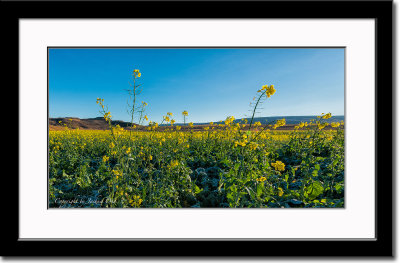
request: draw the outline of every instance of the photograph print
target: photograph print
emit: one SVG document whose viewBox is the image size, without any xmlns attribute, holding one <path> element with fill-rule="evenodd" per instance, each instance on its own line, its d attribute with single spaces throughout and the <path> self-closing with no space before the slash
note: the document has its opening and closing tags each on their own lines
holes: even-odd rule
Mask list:
<svg viewBox="0 0 400 263">
<path fill-rule="evenodd" d="M 345 48 L 270 48 L 266 47 L 248 48 L 237 47 L 217 48 L 106 48 L 48 47 L 48 208 L 294 208 L 345 208 L 345 97 Z"/>
</svg>

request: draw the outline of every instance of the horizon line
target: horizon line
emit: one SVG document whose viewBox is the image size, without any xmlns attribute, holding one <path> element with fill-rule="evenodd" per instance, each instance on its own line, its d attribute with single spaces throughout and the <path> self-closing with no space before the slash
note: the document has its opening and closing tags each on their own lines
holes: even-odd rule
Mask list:
<svg viewBox="0 0 400 263">
<path fill-rule="evenodd" d="M 268 116 L 254 117 L 254 119 L 259 118 L 269 118 L 296 117 L 312 117 L 321 116 L 319 115 L 278 115 L 274 116 Z M 103 117 L 102 116 L 94 117 L 88 117 L 84 118 L 76 117 L 72 117 L 68 116 L 64 117 L 50 117 L 49 115 L 48 119 L 63 119 L 61 118 L 68 119 L 68 118 L 75 119 L 99 119 L 103 119 Z M 194 123 L 209 123 L 210 121 L 192 121 Z M 235 118 L 235 120 L 247 119 L 251 119 L 251 117 L 243 117 L 239 118 Z M 116 119 L 114 120 L 111 121 L 117 121 L 130 122 L 129 120 Z M 344 114 L 338 115 L 332 115 L 332 117 L 342 117 L 346 116 Z M 217 121 L 212 121 L 210 122 L 220 122 L 225 120 L 219 120 Z M 177 122 L 173 125 L 182 124 L 184 123 L 179 123 Z"/>
</svg>

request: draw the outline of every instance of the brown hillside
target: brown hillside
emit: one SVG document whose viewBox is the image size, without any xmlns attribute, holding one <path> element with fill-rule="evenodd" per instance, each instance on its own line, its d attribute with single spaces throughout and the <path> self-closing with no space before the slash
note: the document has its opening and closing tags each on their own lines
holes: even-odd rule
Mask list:
<svg viewBox="0 0 400 263">
<path fill-rule="evenodd" d="M 64 118 L 50 118 L 49 121 L 49 130 L 63 130 L 66 124 L 68 128 L 72 129 L 93 130 L 107 130 L 108 128 L 108 124 L 104 119 L 103 117 L 94 118 L 82 119 L 71 117 L 68 117 Z M 117 120 L 112 122 L 113 125 L 119 125 L 124 128 L 128 129 L 129 124 L 128 122 L 120 121 Z"/>
</svg>

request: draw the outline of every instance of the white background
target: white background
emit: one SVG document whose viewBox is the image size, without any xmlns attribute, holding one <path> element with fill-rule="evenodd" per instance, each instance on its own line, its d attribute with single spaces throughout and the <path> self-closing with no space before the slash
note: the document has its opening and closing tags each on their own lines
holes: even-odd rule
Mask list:
<svg viewBox="0 0 400 263">
<path fill-rule="evenodd" d="M 296 261 L 291 259 L 291 260 L 272 259 L 267 261 L 272 262 L 291 262 Z M 353 260 L 342 260 L 344 259 L 334 260 L 330 259 L 331 262 L 339 261 L 342 262 L 349 262 Z M 380 262 L 383 260 L 381 259 L 370 259 L 369 262 Z M 116 260 L 101 260 L 104 262 L 113 262 Z M 398 68 L 394 74 L 397 75 L 400 73 L 399 69 Z M 13 262 L 24 262 L 26 261 L 18 260 L 13 260 Z M 400 158 L 398 155 L 396 160 L 396 162 L 400 162 Z M 147 260 L 145 262 L 157 262 L 154 260 Z M 397 180 L 397 184 L 396 186 L 398 189 L 399 185 L 399 180 Z M 134 260 L 137 262 L 143 262 L 145 261 L 143 260 Z M 242 262 L 248 261 L 246 260 L 237 260 L 237 262 L 243 261 Z M 396 95 L 397 99 L 399 99 L 399 94 Z M 364 261 L 364 259 L 360 259 L 357 261 Z M 315 261 L 320 261 L 320 259 L 315 259 Z M 79 262 L 79 260 L 74 260 L 74 262 Z M 224 260 L 227 261 L 232 261 L 232 259 L 228 259 L 230 260 Z M 396 197 L 396 202 L 398 205 L 398 201 Z M 398 118 L 396 121 L 399 122 Z M 190 261 L 188 260 L 182 260 L 185 261 Z M 396 25 L 398 24 L 396 20 Z M 397 31 L 396 29 L 396 33 L 398 33 Z M 396 59 L 397 61 L 397 57 L 396 55 Z M 397 112 L 397 116 L 399 116 L 398 114 Z M 1 259 L 5 261 L 7 260 Z M 84 262 L 83 260 L 80 261 Z M 309 259 L 306 260 L 309 261 Z M 397 259 L 394 260 L 397 261 Z M 51 261 L 53 260 L 48 260 Z M 68 260 L 63 260 L 66 261 Z"/>
<path fill-rule="evenodd" d="M 74 20 L 53 20 L 25 19 L 20 22 L 20 125 L 21 129 L 20 216 L 20 238 L 248 238 L 359 238 L 375 238 L 375 201 L 374 132 L 375 52 L 374 19 L 351 20 L 263 20 L 259 19 L 245 20 Z M 47 194 L 47 162 L 46 158 L 47 128 L 47 46 L 243 46 L 287 46 L 291 47 L 332 46 L 346 47 L 346 85 L 345 134 L 346 138 L 345 185 L 345 209 L 50 209 L 46 210 Z M 125 33 L 135 29 L 135 36 Z"/>
</svg>

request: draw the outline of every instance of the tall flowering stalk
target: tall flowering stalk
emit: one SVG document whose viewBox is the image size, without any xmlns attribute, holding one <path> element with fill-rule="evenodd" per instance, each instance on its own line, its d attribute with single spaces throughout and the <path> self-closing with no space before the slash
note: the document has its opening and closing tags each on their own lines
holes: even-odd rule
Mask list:
<svg viewBox="0 0 400 263">
<path fill-rule="evenodd" d="M 141 106 L 137 109 L 135 108 L 137 97 L 141 93 L 142 89 L 140 87 L 143 85 L 138 83 L 138 79 L 141 77 L 141 73 L 138 69 L 134 69 L 132 73 L 131 80 L 129 84 L 131 88 L 127 89 L 128 95 L 129 93 L 130 103 L 129 101 L 127 102 L 129 110 L 128 111 L 130 115 L 131 118 L 130 123 L 130 138 L 132 134 L 132 132 L 135 128 L 134 119 L 136 110 L 139 111 L 140 117 L 139 123 L 140 122 L 144 113 L 144 109 L 147 104 L 148 103 L 142 102 Z M 148 116 L 144 116 L 146 117 L 145 120 Z"/>
<path fill-rule="evenodd" d="M 188 116 L 188 112 L 186 110 L 182 112 L 182 113 L 184 120 L 184 126 L 186 123 L 186 117 Z"/>
<path fill-rule="evenodd" d="M 252 116 L 249 127 L 249 131 L 250 131 L 252 126 L 254 117 L 258 106 L 261 102 L 261 97 L 262 99 L 265 95 L 266 98 L 270 98 L 276 91 L 273 84 L 269 86 L 267 85 L 263 85 L 261 89 L 257 91 L 260 95 L 257 100 L 255 106 L 253 110 Z"/>
<path fill-rule="evenodd" d="M 103 102 L 104 102 L 104 99 L 98 98 L 97 97 L 96 103 L 100 105 L 101 108 L 100 112 L 103 116 L 103 117 L 108 124 L 111 132 L 112 137 L 116 142 L 116 137 L 114 133 L 114 130 L 112 124 L 112 116 L 109 110 L 108 111 L 108 107 L 105 106 Z"/>
</svg>

